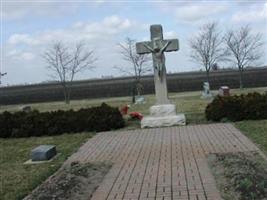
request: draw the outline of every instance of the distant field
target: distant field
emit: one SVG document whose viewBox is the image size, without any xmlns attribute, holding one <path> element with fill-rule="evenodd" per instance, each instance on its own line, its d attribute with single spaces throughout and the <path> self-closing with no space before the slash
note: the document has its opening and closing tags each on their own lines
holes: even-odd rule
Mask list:
<svg viewBox="0 0 267 200">
<path fill-rule="evenodd" d="M 117 78 L 105 79 L 78 80 L 73 82 L 72 89 L 72 97 L 77 100 L 101 98 L 120 97 L 131 95 L 134 79 L 134 77 L 115 77 Z M 7 105 L 23 103 L 29 103 L 46 102 L 59 101 L 63 100 L 62 86 L 58 83 L 48 83 L 46 84 L 39 84 L 4 87 L 0 87 L 0 105 Z M 174 92 L 197 91 L 202 89 L 203 82 L 206 81 L 206 73 L 203 71 L 195 71 L 191 72 L 187 72 L 168 74 L 167 80 L 169 92 Z M 239 73 L 237 69 L 226 69 L 215 71 L 211 71 L 210 76 L 210 84 L 212 89 L 217 89 L 224 84 L 232 88 L 239 88 Z M 245 70 L 243 75 L 244 85 L 245 88 L 262 87 L 267 87 L 267 66 L 263 67 L 254 67 Z M 141 82 L 144 87 L 144 94 L 154 94 L 154 78 L 152 75 L 142 76 Z"/>
</svg>

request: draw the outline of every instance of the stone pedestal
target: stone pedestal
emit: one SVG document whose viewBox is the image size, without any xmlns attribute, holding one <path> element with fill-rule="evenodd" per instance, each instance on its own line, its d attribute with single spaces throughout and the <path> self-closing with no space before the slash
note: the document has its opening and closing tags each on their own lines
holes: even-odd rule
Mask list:
<svg viewBox="0 0 267 200">
<path fill-rule="evenodd" d="M 141 122 L 141 128 L 152 127 L 162 127 L 178 125 L 186 125 L 186 121 L 185 116 L 184 114 L 176 114 L 176 106 L 173 104 L 165 104 L 161 105 L 155 105 L 150 107 L 150 116 L 146 117 L 143 118 Z"/>
</svg>

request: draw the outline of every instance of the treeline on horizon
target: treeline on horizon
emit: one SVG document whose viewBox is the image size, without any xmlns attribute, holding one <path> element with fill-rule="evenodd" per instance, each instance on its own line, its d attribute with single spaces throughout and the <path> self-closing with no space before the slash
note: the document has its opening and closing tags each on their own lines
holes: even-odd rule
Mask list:
<svg viewBox="0 0 267 200">
<path fill-rule="evenodd" d="M 58 84 L 61 82 L 57 80 L 51 80 L 49 81 L 45 81 L 34 83 L 27 83 L 13 84 L 1 85 L 2 88 L 9 87 L 31 86 L 38 85 L 54 84 Z M 108 76 L 102 76 L 98 78 L 79 79 L 73 81 L 74 83 L 77 82 L 81 82 L 103 80 L 113 79 L 130 78 L 134 76 L 125 75 L 115 76 L 112 75 Z M 203 73 L 206 71 L 202 68 L 198 70 L 186 71 L 176 72 L 168 71 L 167 74 L 169 75 L 174 74 L 172 75 L 179 74 L 195 73 L 199 72 Z M 238 69 L 234 67 L 224 67 L 218 66 L 220 67 L 216 70 L 211 70 L 211 72 L 222 71 L 238 71 Z M 267 65 L 263 65 L 261 66 L 249 66 L 245 68 L 247 69 L 256 69 L 267 68 Z M 143 77 L 148 77 L 153 75 L 153 73 L 148 74 L 141 76 Z"/>
</svg>

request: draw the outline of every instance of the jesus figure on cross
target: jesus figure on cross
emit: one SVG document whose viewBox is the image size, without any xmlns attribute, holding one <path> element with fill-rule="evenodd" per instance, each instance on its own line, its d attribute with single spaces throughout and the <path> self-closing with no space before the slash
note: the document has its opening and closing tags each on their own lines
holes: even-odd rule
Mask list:
<svg viewBox="0 0 267 200">
<path fill-rule="evenodd" d="M 158 71 L 158 75 L 161 81 L 162 81 L 162 78 L 163 70 L 167 71 L 166 70 L 165 61 L 165 57 L 164 52 L 170 43 L 170 41 L 167 41 L 163 46 L 161 38 L 157 37 L 158 38 L 153 38 L 152 44 L 153 42 L 153 47 L 152 49 L 149 45 L 145 44 L 144 45 L 147 49 L 151 51 L 151 53 L 154 53 L 154 61 L 155 65 L 154 66 L 157 71 Z"/>
</svg>

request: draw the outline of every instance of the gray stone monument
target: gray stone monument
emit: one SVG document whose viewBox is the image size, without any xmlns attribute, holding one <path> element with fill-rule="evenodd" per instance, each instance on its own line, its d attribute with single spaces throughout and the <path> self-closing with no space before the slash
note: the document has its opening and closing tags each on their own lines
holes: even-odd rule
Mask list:
<svg viewBox="0 0 267 200">
<path fill-rule="evenodd" d="M 136 44 L 136 50 L 138 54 L 143 54 L 152 53 L 153 61 L 154 74 L 154 78 L 156 98 L 156 105 L 150 107 L 150 116 L 142 118 L 141 125 L 142 128 L 149 127 L 157 127 L 177 125 L 186 125 L 185 114 L 176 114 L 176 106 L 170 103 L 168 98 L 168 94 L 166 76 L 165 56 L 164 53 L 165 52 L 177 51 L 179 48 L 179 44 L 177 39 L 164 40 L 163 37 L 162 25 L 151 25 L 150 29 L 151 35 L 151 41 L 140 42 Z"/>
</svg>

